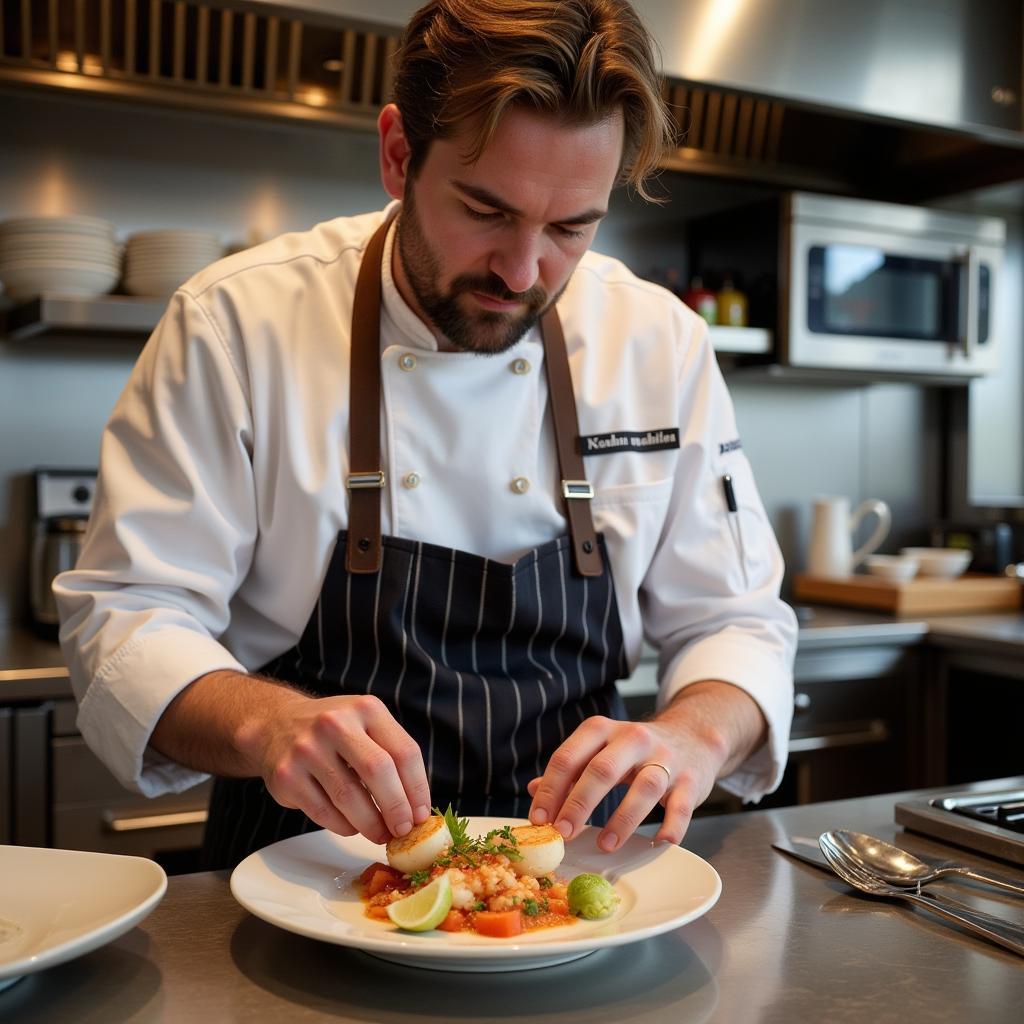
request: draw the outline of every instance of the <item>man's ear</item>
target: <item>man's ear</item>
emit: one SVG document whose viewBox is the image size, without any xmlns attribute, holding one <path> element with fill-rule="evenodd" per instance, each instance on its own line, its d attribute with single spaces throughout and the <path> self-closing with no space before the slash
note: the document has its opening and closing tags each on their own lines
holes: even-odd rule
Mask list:
<svg viewBox="0 0 1024 1024">
<path fill-rule="evenodd" d="M 397 106 L 391 102 L 383 108 L 378 118 L 379 148 L 381 179 L 386 192 L 394 199 L 404 198 L 411 152 L 404 130 L 401 114 Z"/>
</svg>

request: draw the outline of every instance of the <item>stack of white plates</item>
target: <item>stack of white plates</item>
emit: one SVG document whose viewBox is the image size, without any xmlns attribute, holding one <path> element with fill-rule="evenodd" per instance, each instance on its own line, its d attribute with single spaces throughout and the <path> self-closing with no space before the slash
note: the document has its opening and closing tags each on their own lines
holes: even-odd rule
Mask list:
<svg viewBox="0 0 1024 1024">
<path fill-rule="evenodd" d="M 47 292 L 90 297 L 108 293 L 120 279 L 120 252 L 111 223 L 96 218 L 83 216 L 33 217 L 13 218 L 0 223 L 0 279 L 13 298 L 24 298 Z"/>
<path fill-rule="evenodd" d="M 196 230 L 169 230 L 140 232 L 128 238 L 125 253 L 124 288 L 131 294 L 140 296 L 167 297 L 186 280 L 222 255 L 223 247 L 215 234 Z"/>
</svg>

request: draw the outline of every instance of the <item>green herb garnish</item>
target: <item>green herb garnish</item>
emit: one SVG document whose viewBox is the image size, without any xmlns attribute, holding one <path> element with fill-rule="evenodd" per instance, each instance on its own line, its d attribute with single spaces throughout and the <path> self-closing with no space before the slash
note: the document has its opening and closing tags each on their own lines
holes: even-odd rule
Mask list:
<svg viewBox="0 0 1024 1024">
<path fill-rule="evenodd" d="M 494 829 L 487 833 L 482 843 L 481 853 L 503 854 L 511 859 L 522 859 L 522 855 L 517 848 L 517 841 L 512 833 L 510 824 L 498 829 Z"/>
<path fill-rule="evenodd" d="M 541 908 L 537 901 L 531 898 L 523 901 L 521 910 L 522 908 L 523 913 L 530 917 L 536 916 L 541 912 Z"/>
<path fill-rule="evenodd" d="M 430 877 L 430 869 L 424 869 L 410 873 L 406 876 L 413 887 L 419 887 L 427 883 Z"/>
<path fill-rule="evenodd" d="M 433 814 L 443 817 L 452 839 L 452 844 L 443 855 L 434 861 L 434 865 L 446 867 L 451 865 L 453 858 L 460 857 L 471 867 L 479 866 L 476 858 L 486 854 L 502 854 L 511 859 L 521 859 L 522 855 L 517 848 L 517 842 L 509 825 L 489 831 L 483 840 L 468 835 L 468 818 L 460 818 L 455 814 L 450 803 L 444 813 L 435 807 L 431 809 Z"/>
<path fill-rule="evenodd" d="M 478 902 L 473 905 L 471 909 L 474 911 L 482 911 L 486 910 L 486 903 L 482 902 Z"/>
<path fill-rule="evenodd" d="M 468 833 L 468 818 L 459 818 L 453 810 L 450 802 L 444 813 L 436 807 L 432 808 L 433 814 L 444 818 L 453 842 L 453 850 L 473 842 Z"/>
</svg>

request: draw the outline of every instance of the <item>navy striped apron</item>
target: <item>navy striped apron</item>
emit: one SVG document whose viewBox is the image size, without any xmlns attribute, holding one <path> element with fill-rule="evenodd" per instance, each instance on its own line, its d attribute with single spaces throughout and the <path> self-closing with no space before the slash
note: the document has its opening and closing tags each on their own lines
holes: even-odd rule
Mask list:
<svg viewBox="0 0 1024 1024">
<path fill-rule="evenodd" d="M 602 536 L 595 539 L 604 571 L 586 576 L 577 571 L 571 535 L 562 536 L 532 550 L 511 564 L 440 546 L 393 537 L 380 538 L 378 571 L 351 571 L 346 561 L 347 531 L 338 536 L 317 602 L 299 642 L 265 667 L 260 673 L 292 684 L 312 695 L 371 694 L 379 698 L 421 748 L 434 806 L 451 804 L 461 814 L 524 817 L 531 803 L 526 783 L 542 774 L 552 752 L 590 715 L 626 718 L 615 682 L 626 674 L 624 646 L 612 575 Z M 204 844 L 203 868 L 230 868 L 251 852 L 278 840 L 319 828 L 299 810 L 283 808 L 272 799 L 261 778 L 215 780 Z M 621 799 L 624 787 L 617 787 L 594 812 L 590 821 L 603 825 Z"/>
</svg>

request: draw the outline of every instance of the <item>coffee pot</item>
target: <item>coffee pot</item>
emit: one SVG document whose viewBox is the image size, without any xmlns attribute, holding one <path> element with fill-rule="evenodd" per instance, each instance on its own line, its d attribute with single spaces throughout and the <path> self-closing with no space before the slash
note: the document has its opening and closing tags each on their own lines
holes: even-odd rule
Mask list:
<svg viewBox="0 0 1024 1024">
<path fill-rule="evenodd" d="M 47 634 L 55 634 L 59 620 L 56 604 L 51 588 L 55 575 L 74 567 L 81 549 L 96 482 L 96 472 L 85 470 L 40 469 L 35 472 L 36 510 L 29 570 L 29 593 L 31 614 L 35 625 Z"/>
<path fill-rule="evenodd" d="M 888 534 L 891 524 L 891 513 L 888 505 L 880 499 L 868 499 L 860 503 L 851 514 L 849 498 L 840 496 L 825 496 L 815 499 L 808 565 L 809 574 L 817 576 L 840 577 L 849 576 L 866 557 L 877 549 Z M 864 544 L 853 550 L 853 539 L 861 523 L 869 515 L 875 515 L 878 521 L 872 534 Z"/>
</svg>

